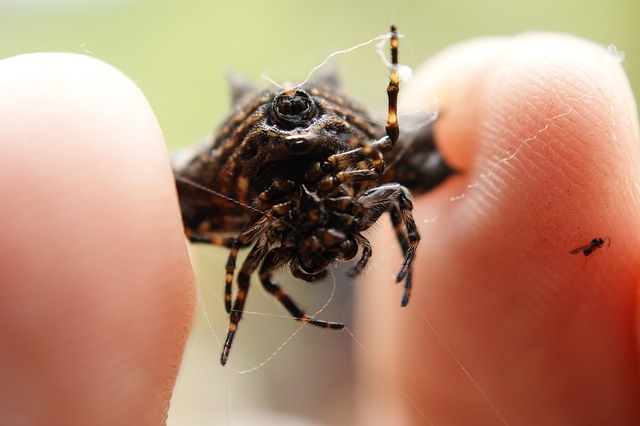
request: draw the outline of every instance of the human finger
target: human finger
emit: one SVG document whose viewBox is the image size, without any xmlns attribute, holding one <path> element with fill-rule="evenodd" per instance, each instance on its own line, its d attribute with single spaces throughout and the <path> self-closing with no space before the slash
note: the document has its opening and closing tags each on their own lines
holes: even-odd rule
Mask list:
<svg viewBox="0 0 640 426">
<path fill-rule="evenodd" d="M 17 56 L 0 62 L 0 177 L 0 197 L 4 202 L 0 214 L 0 256 L 3 265 L 0 272 L 0 335 L 2 339 L 0 374 L 2 424 L 158 424 L 164 421 L 194 309 L 194 289 L 172 177 L 161 131 L 150 107 L 139 89 L 124 75 L 102 62 L 85 56 L 52 53 Z"/>
</svg>

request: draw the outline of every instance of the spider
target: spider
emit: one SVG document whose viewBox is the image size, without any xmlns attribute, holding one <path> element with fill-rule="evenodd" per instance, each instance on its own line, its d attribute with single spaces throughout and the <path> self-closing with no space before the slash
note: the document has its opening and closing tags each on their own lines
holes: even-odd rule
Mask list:
<svg viewBox="0 0 640 426">
<path fill-rule="evenodd" d="M 605 237 L 603 238 L 599 237 L 593 239 L 590 243 L 579 247 L 569 252 L 570 254 L 574 254 L 583 253 L 585 257 L 590 255 L 597 250 L 604 246 L 605 241 L 608 241 L 608 244 L 610 247 L 611 241 L 610 237 Z"/>
<path fill-rule="evenodd" d="M 314 84 L 284 88 L 274 87 L 258 92 L 247 83 L 236 78 L 232 79 L 233 111 L 214 136 L 189 160 L 174 170 L 186 235 L 191 242 L 219 245 L 230 249 L 226 265 L 224 302 L 229 318 L 228 330 L 220 360 L 225 365 L 243 313 L 252 275 L 257 271 L 263 287 L 278 300 L 291 315 L 301 322 L 328 329 L 342 329 L 345 325 L 308 316 L 281 288 L 272 276 L 277 269 L 288 266 L 293 276 L 310 283 L 319 281 L 327 275 L 327 267 L 337 261 L 348 261 L 361 254 L 347 275 L 355 278 L 364 270 L 372 256 L 372 246 L 363 234 L 385 213 L 389 213 L 404 259 L 395 281 L 405 283 L 401 306 L 408 305 L 412 285 L 412 268 L 420 238 L 412 213 L 412 197 L 404 182 L 417 192 L 427 191 L 453 173 L 436 151 L 430 129 L 403 138 L 403 149 L 397 150 L 400 133 L 397 110 L 399 88 L 398 63 L 398 38 L 396 28 L 392 25 L 390 36 L 392 73 L 387 87 L 388 99 L 387 123 L 384 128 L 370 119 L 364 108 L 338 92 L 336 78 L 332 75 L 321 76 Z M 236 273 L 237 256 L 243 248 L 250 252 Z M 238 234 L 232 237 L 223 237 L 222 232 Z M 234 275 L 237 289 L 233 298 Z"/>
</svg>

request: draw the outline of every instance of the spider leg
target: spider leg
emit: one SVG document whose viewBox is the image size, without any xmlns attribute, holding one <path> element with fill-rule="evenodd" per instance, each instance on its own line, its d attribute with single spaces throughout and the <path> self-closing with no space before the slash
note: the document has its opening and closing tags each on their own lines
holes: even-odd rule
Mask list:
<svg viewBox="0 0 640 426">
<path fill-rule="evenodd" d="M 310 317 L 301 309 L 297 305 L 286 293 L 284 293 L 279 285 L 273 281 L 273 275 L 274 271 L 283 266 L 292 259 L 292 254 L 289 249 L 278 247 L 269 251 L 264 258 L 259 274 L 261 282 L 266 290 L 271 294 L 286 308 L 289 313 L 299 321 L 323 328 L 332 329 L 341 329 L 345 326 L 340 323 L 326 321 L 315 319 Z"/>
<path fill-rule="evenodd" d="M 364 270 L 370 259 L 372 254 L 372 247 L 369 241 L 365 238 L 356 234 L 355 238 L 357 239 L 358 244 L 362 246 L 362 253 L 360 258 L 350 271 L 346 272 L 348 276 L 353 278 L 359 275 Z"/>
<path fill-rule="evenodd" d="M 344 183 L 355 183 L 374 180 L 378 179 L 384 170 L 384 161 L 380 152 L 376 149 L 355 139 L 347 140 L 350 145 L 358 147 L 352 150 L 329 156 L 326 160 L 315 162 L 305 175 L 305 179 L 311 182 L 317 182 L 319 191 L 329 193 L 339 186 Z"/>
<path fill-rule="evenodd" d="M 406 253 L 410 246 L 407 234 L 403 228 L 403 219 L 400 211 L 395 205 L 389 211 L 393 227 L 396 234 L 397 239 L 401 247 L 403 254 Z"/>
<path fill-rule="evenodd" d="M 389 83 L 387 87 L 388 101 L 388 118 L 386 128 L 386 133 L 391 143 L 391 146 L 395 145 L 398 140 L 399 134 L 398 118 L 397 111 L 399 87 L 399 76 L 397 71 L 398 67 L 398 46 L 399 44 L 396 27 L 392 24 L 391 29 L 391 37 L 390 41 L 391 49 L 391 71 Z"/>
<path fill-rule="evenodd" d="M 249 228 L 237 237 L 231 239 L 230 251 L 225 268 L 225 294 L 224 299 L 226 312 L 231 313 L 232 287 L 233 278 L 236 267 L 236 263 L 239 250 L 251 244 L 259 235 L 265 231 L 269 223 L 269 220 L 267 216 L 263 216 Z"/>
<path fill-rule="evenodd" d="M 413 206 L 411 196 L 406 188 L 396 183 L 391 183 L 368 189 L 359 199 L 365 212 L 361 226 L 361 230 L 366 230 L 375 223 L 384 212 L 390 212 L 398 240 L 401 246 L 404 256 L 403 264 L 396 278 L 396 283 L 405 280 L 404 291 L 400 306 L 406 306 L 410 297 L 412 276 L 411 271 L 420 237 L 412 213 Z M 400 224 L 405 225 L 403 231 Z"/>
<path fill-rule="evenodd" d="M 347 167 L 362 161 L 368 160 L 371 164 L 376 172 L 382 173 L 384 166 L 384 161 L 381 152 L 375 147 L 369 144 L 363 143 L 354 138 L 347 141 L 350 145 L 355 146 L 355 149 L 348 151 L 332 155 L 326 159 L 335 170 L 343 170 Z"/>
<path fill-rule="evenodd" d="M 325 176 L 318 185 L 318 189 L 323 192 L 328 193 L 344 183 L 352 184 L 377 179 L 379 176 L 378 172 L 370 169 L 360 169 L 356 170 L 352 170 L 342 171 Z"/>
<path fill-rule="evenodd" d="M 221 356 L 221 361 L 222 365 L 226 364 L 231 346 L 239 323 L 242 318 L 244 307 L 250 284 L 250 277 L 264 258 L 269 248 L 270 243 L 264 235 L 258 240 L 245 260 L 238 274 L 238 291 L 230 313 L 230 320 L 227 335 Z"/>
<path fill-rule="evenodd" d="M 411 292 L 412 286 L 412 270 L 410 269 L 406 274 L 405 282 L 402 299 L 401 300 L 401 307 L 405 307 L 408 304 Z"/>
<path fill-rule="evenodd" d="M 412 281 L 412 265 L 416 255 L 417 248 L 420 238 L 412 212 L 413 205 L 410 197 L 406 197 L 408 194 L 399 194 L 398 207 L 393 209 L 391 213 L 393 222 L 393 211 L 397 210 L 400 221 L 404 224 L 404 233 L 400 224 L 394 226 L 397 238 L 402 248 L 404 256 L 404 261 L 401 269 L 396 278 L 396 283 L 405 280 L 404 294 L 401 302 L 401 306 L 406 306 L 409 300 L 410 296 Z"/>
<path fill-rule="evenodd" d="M 387 123 L 385 127 L 386 135 L 382 138 L 369 144 L 365 144 L 356 140 L 346 141 L 356 149 L 332 155 L 323 163 L 317 163 L 310 175 L 318 175 L 321 170 L 330 171 L 319 184 L 319 189 L 324 192 L 329 192 L 343 183 L 354 183 L 378 179 L 384 171 L 385 164 L 382 154 L 388 151 L 397 143 L 399 136 L 399 129 L 397 109 L 399 88 L 398 61 L 398 39 L 396 27 L 391 25 L 391 68 L 390 79 L 387 87 L 388 101 L 388 112 Z M 371 166 L 363 165 L 361 169 L 350 171 L 345 169 L 350 166 L 367 160 Z"/>
<path fill-rule="evenodd" d="M 233 244 L 236 239 L 235 237 L 222 237 L 218 235 L 211 233 L 199 233 L 189 228 L 185 228 L 185 234 L 190 242 L 195 243 L 204 243 L 231 248 Z"/>
<path fill-rule="evenodd" d="M 391 49 L 391 68 L 390 79 L 387 87 L 388 103 L 388 111 L 387 124 L 385 127 L 386 135 L 382 138 L 369 145 L 377 149 L 382 153 L 387 153 L 397 142 L 399 138 L 398 109 L 399 78 L 398 71 L 398 44 L 399 44 L 396 27 L 391 25 L 391 37 L 390 41 Z"/>
<path fill-rule="evenodd" d="M 296 185 L 294 181 L 281 179 L 275 179 L 269 187 L 261 193 L 259 194 L 258 201 L 265 203 L 269 203 L 274 200 L 281 197 L 285 194 L 290 193 L 294 189 Z M 271 205 L 260 206 L 259 209 L 261 210 Z"/>
</svg>

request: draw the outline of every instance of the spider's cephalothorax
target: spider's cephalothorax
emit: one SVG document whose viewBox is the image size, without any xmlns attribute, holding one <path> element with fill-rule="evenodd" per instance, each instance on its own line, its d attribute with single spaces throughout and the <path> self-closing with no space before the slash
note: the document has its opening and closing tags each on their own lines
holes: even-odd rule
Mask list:
<svg viewBox="0 0 640 426">
<path fill-rule="evenodd" d="M 191 241 L 227 246 L 230 250 L 225 277 L 225 307 L 230 316 L 230 324 L 221 359 L 225 365 L 243 311 L 252 273 L 258 271 L 263 286 L 298 320 L 325 328 L 340 329 L 344 325 L 309 317 L 281 289 L 273 280 L 274 271 L 286 264 L 294 276 L 308 282 L 316 281 L 326 276 L 326 269 L 332 262 L 350 260 L 360 252 L 360 256 L 349 274 L 354 277 L 364 270 L 372 253 L 371 244 L 362 234 L 386 212 L 390 214 L 405 260 L 395 280 L 405 282 L 402 306 L 406 305 L 410 296 L 412 266 L 420 237 L 413 218 L 411 196 L 404 183 L 419 192 L 429 189 L 452 173 L 435 150 L 429 127 L 403 138 L 400 143 L 397 110 L 399 83 L 397 71 L 398 41 L 396 30 L 391 28 L 391 77 L 387 88 L 389 104 L 386 128 L 373 123 L 363 108 L 338 93 L 334 79 L 326 77 L 314 83 L 288 89 L 274 88 L 257 93 L 245 83 L 234 83 L 234 110 L 213 139 L 190 160 L 175 169 L 176 180 L 186 234 Z M 237 290 L 234 299 L 232 289 L 238 251 L 244 248 L 251 248 L 237 275 Z M 236 232 L 236 237 L 220 237 L 220 232 Z"/>
</svg>

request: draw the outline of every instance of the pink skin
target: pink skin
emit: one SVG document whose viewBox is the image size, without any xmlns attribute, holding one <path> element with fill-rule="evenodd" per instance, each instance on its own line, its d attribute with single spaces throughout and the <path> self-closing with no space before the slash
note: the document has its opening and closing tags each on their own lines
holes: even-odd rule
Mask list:
<svg viewBox="0 0 640 426">
<path fill-rule="evenodd" d="M 359 336 L 378 364 L 360 352 L 358 392 L 363 424 L 445 424 L 500 424 L 500 415 L 510 424 L 634 424 L 640 422 L 637 315 L 640 244 L 640 158 L 635 103 L 622 68 L 601 47 L 567 36 L 536 34 L 504 39 L 477 40 L 445 51 L 417 73 L 414 88 L 400 92 L 407 108 L 433 108 L 434 94 L 443 113 L 436 132 L 444 156 L 462 173 L 414 203 L 423 238 L 416 265 L 414 291 L 408 307 L 399 308 L 401 289 L 391 284 L 400 258 L 373 257 L 385 274 L 367 274 L 358 287 Z M 164 421 L 195 306 L 195 292 L 166 151 L 158 124 L 140 90 L 119 72 L 95 59 L 67 54 L 33 54 L 0 61 L 0 182 L 0 256 L 0 424 L 156 424 Z M 607 234 L 612 242 L 587 258 L 569 255 L 569 250 Z M 378 226 L 376 247 L 394 246 L 394 236 L 389 227 Z M 441 341 L 445 342 L 478 385 L 473 383 Z M 443 340 L 437 338 L 420 314 L 428 319 Z M 458 202 L 448 199 L 465 193 Z"/>
<path fill-rule="evenodd" d="M 417 72 L 415 86 L 405 90 L 406 109 L 431 106 L 437 96 L 442 113 L 436 136 L 445 157 L 462 173 L 429 195 L 416 199 L 416 217 L 423 237 L 416 264 L 413 296 L 404 313 L 399 308 L 400 292 L 383 273 L 369 275 L 367 285 L 359 286 L 359 322 L 363 342 L 381 366 L 373 366 L 369 355 L 360 356 L 362 386 L 367 392 L 361 395 L 363 424 L 405 423 L 462 424 L 640 424 L 640 396 L 638 346 L 638 285 L 640 281 L 640 152 L 636 106 L 626 77 L 615 57 L 602 48 L 574 37 L 545 34 L 529 34 L 512 38 L 475 40 L 445 51 Z M 570 250 L 603 236 L 611 237 L 611 244 L 587 258 L 569 255 Z M 390 247 L 394 235 L 379 232 L 374 247 Z M 391 255 L 379 269 L 393 271 L 401 261 Z M 465 374 L 452 352 L 472 378 Z M 426 321 L 432 323 L 442 342 Z"/>
<path fill-rule="evenodd" d="M 120 72 L 95 59 L 69 54 L 32 54 L 0 61 L 0 142 L 0 198 L 2 202 L 0 225 L 0 378 L 0 424 L 105 424 L 159 424 L 164 421 L 195 306 L 195 291 L 165 144 L 158 124 L 142 92 Z"/>
</svg>

